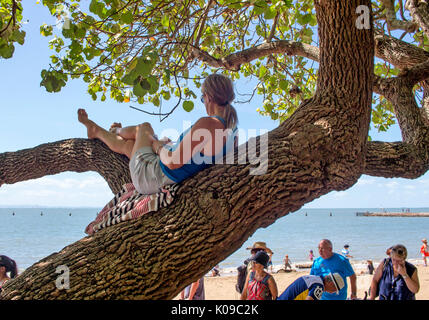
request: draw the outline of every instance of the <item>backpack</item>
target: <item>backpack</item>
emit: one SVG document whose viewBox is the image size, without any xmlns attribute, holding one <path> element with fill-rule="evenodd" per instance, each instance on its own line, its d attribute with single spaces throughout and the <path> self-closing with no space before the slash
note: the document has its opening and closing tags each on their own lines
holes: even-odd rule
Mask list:
<svg viewBox="0 0 429 320">
<path fill-rule="evenodd" d="M 238 267 L 237 268 L 238 273 L 237 276 L 236 291 L 241 294 L 245 285 L 245 283 L 247 276 L 247 266 L 244 264 Z"/>
</svg>

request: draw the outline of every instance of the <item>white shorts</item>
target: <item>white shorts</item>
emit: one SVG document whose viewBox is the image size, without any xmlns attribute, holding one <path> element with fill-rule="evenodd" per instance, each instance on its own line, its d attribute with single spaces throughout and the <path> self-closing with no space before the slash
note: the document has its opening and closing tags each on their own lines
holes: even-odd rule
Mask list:
<svg viewBox="0 0 429 320">
<path fill-rule="evenodd" d="M 151 147 L 142 147 L 141 149 L 137 150 L 130 160 L 129 165 L 132 182 L 137 191 L 142 194 L 151 194 L 158 193 L 163 186 L 175 183 L 164 174 L 159 163 L 159 156 L 154 153 Z"/>
</svg>

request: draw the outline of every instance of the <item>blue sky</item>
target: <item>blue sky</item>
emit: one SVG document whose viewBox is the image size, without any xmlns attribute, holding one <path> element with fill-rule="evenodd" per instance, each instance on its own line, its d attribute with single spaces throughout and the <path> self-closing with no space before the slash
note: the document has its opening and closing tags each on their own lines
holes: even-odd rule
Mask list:
<svg viewBox="0 0 429 320">
<path fill-rule="evenodd" d="M 24 46 L 17 45 L 13 59 L 0 60 L 0 106 L 2 125 L 0 139 L 0 153 L 34 147 L 40 144 L 71 138 L 86 137 L 86 129 L 77 121 L 76 112 L 78 108 L 84 107 L 94 121 L 107 128 L 114 121 L 131 124 L 148 121 L 152 123 L 155 131 L 159 133 L 167 129 L 180 133 L 186 125 L 204 115 L 204 109 L 199 100 L 195 101 L 196 108 L 190 114 L 179 108 L 174 115 L 161 123 L 157 117 L 151 117 L 130 108 L 128 104 L 120 104 L 113 101 L 93 101 L 86 91 L 86 85 L 81 79 L 70 81 L 60 93 L 48 93 L 40 85 L 40 71 L 49 65 L 49 56 L 54 53 L 48 48 L 49 38 L 42 37 L 39 32 L 40 25 L 44 23 L 52 24 L 56 21 L 41 4 L 37 5 L 32 1 L 25 1 L 24 17 L 30 21 L 23 27 L 27 33 Z M 96 173 L 67 173 L 60 174 L 0 187 L 0 206 L 43 206 L 102 207 L 111 199 L 113 195 L 104 180 Z M 416 180 L 397 179 L 388 179 L 364 176 L 350 189 L 342 192 L 332 192 L 306 205 L 307 208 L 406 207 L 429 207 L 429 173 Z M 261 99 L 257 98 L 247 104 L 235 104 L 240 120 L 240 128 L 247 132 L 252 129 L 257 134 L 263 130 L 271 130 L 278 126 L 278 122 L 259 115 L 255 110 L 261 105 Z M 369 132 L 374 140 L 395 141 L 401 140 L 399 129 L 395 127 L 388 133 Z M 245 79 L 235 83 L 240 92 L 252 91 L 253 87 Z M 241 142 L 249 138 L 241 136 Z M 152 110 L 151 106 L 146 106 L 146 110 Z M 169 106 L 164 104 L 164 111 Z"/>
</svg>

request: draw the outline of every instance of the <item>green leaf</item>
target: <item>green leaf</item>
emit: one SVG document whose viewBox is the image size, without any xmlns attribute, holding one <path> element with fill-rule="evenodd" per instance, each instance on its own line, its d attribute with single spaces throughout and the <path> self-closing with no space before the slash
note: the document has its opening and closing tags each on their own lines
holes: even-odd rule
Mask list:
<svg viewBox="0 0 429 320">
<path fill-rule="evenodd" d="M 148 55 L 138 58 L 137 66 L 133 69 L 138 75 L 145 76 L 149 75 L 154 67 L 156 63 L 156 58 L 155 60 L 153 56 Z"/>
<path fill-rule="evenodd" d="M 4 45 L 0 46 L 0 56 L 3 58 L 8 59 L 12 57 L 15 49 L 13 44 L 8 44 L 10 45 Z"/>
<path fill-rule="evenodd" d="M 259 73 L 259 78 L 262 78 L 267 74 L 268 70 L 265 66 L 262 65 L 260 68 Z"/>
<path fill-rule="evenodd" d="M 266 10 L 268 6 L 267 2 L 264 0 L 259 0 L 255 2 L 254 7 L 254 14 L 258 16 L 264 13 Z"/>
<path fill-rule="evenodd" d="M 169 27 L 170 23 L 170 18 L 166 15 L 164 15 L 161 19 L 161 25 L 167 28 Z"/>
<path fill-rule="evenodd" d="M 147 92 L 147 90 L 143 89 L 141 85 L 141 83 L 140 81 L 136 83 L 133 88 L 133 94 L 137 96 L 138 97 L 143 97 Z"/>
<path fill-rule="evenodd" d="M 151 89 L 151 85 L 149 81 L 147 80 L 149 79 L 144 79 L 146 78 L 142 79 L 140 82 L 140 85 L 144 90 L 149 91 Z"/>
<path fill-rule="evenodd" d="M 279 82 L 279 86 L 283 91 L 287 91 L 289 87 L 289 83 L 285 80 L 280 80 Z"/>
<path fill-rule="evenodd" d="M 311 14 L 305 14 L 303 15 L 299 15 L 297 19 L 297 22 L 302 25 L 305 25 L 311 22 L 312 20 L 313 22 L 313 15 Z"/>
<path fill-rule="evenodd" d="M 24 44 L 25 33 L 26 35 L 25 31 L 21 31 L 17 29 L 13 31 L 11 40 L 14 41 L 18 42 L 21 46 L 22 45 Z"/>
<path fill-rule="evenodd" d="M 150 87 L 148 90 L 149 90 L 149 94 L 154 94 L 158 91 L 159 87 L 159 83 L 156 77 L 151 75 L 147 79 L 148 83 L 149 81 Z"/>
<path fill-rule="evenodd" d="M 264 14 L 264 18 L 268 20 L 273 19 L 275 18 L 277 14 L 277 10 L 276 10 L 273 5 L 272 7 L 268 7 L 265 11 Z"/>
<path fill-rule="evenodd" d="M 134 71 L 132 69 L 132 71 L 124 76 L 121 80 L 124 83 L 128 85 L 134 85 L 135 80 L 138 76 L 138 74 Z"/>
<path fill-rule="evenodd" d="M 194 106 L 194 105 L 193 101 L 190 101 L 188 100 L 183 102 L 183 108 L 185 111 L 190 112 L 193 110 Z"/>
<path fill-rule="evenodd" d="M 123 13 L 120 17 L 120 21 L 125 24 L 131 24 L 133 21 L 133 13 L 131 11 L 127 11 Z"/>
</svg>

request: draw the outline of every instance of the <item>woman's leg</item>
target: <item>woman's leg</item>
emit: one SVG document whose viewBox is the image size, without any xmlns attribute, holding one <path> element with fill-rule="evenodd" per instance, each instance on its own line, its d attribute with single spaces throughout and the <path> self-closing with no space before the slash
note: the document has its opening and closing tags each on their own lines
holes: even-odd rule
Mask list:
<svg viewBox="0 0 429 320">
<path fill-rule="evenodd" d="M 135 141 L 131 139 L 125 140 L 115 134 L 104 129 L 88 118 L 87 112 L 83 109 L 78 109 L 78 121 L 85 125 L 87 129 L 87 135 L 89 139 L 93 139 L 97 138 L 104 142 L 112 151 L 125 155 L 129 158 L 131 158 L 131 153 L 134 147 Z"/>
<path fill-rule="evenodd" d="M 131 157 L 134 155 L 136 151 L 137 151 L 143 147 L 152 147 L 152 144 L 154 132 L 153 129 L 149 123 L 144 123 L 134 127 L 135 129 L 135 142 L 131 152 Z"/>
</svg>

